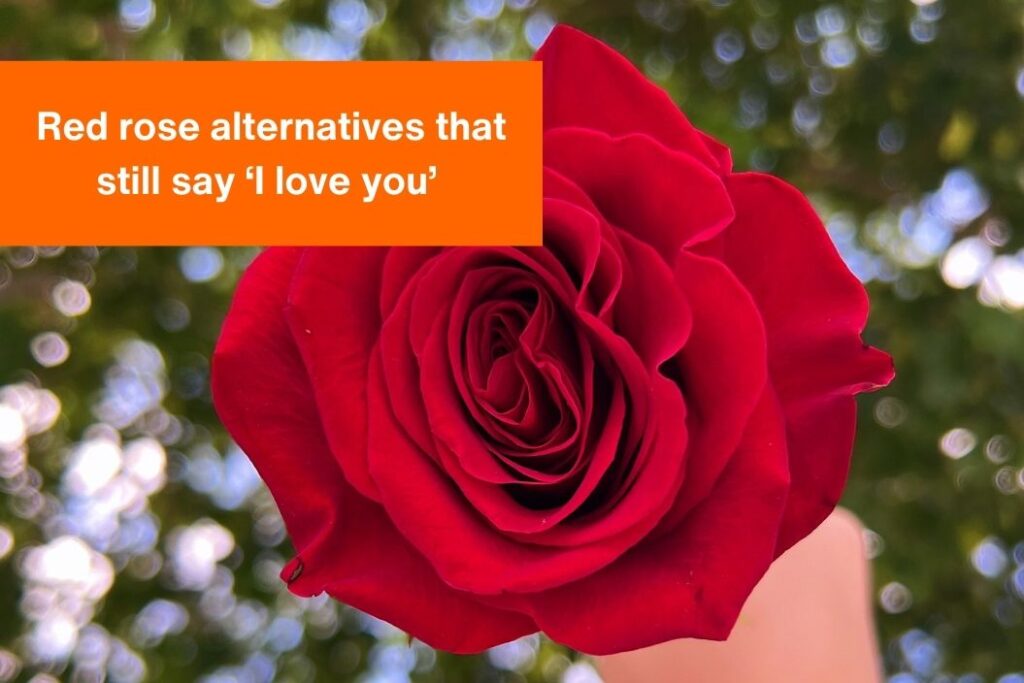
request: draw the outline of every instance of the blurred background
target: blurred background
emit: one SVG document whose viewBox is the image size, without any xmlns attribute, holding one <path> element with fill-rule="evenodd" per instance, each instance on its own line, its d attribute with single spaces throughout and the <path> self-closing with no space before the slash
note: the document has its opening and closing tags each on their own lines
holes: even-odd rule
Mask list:
<svg viewBox="0 0 1024 683">
<path fill-rule="evenodd" d="M 576 25 L 612 43 L 673 94 L 696 124 L 731 144 L 738 169 L 763 169 L 787 178 L 811 195 L 848 263 L 870 289 L 874 308 L 866 339 L 894 353 L 899 373 L 892 388 L 862 398 L 859 439 L 845 504 L 861 517 L 874 570 L 877 621 L 889 682 L 1023 683 L 1024 660 L 1024 5 L 1018 0 L 687 0 L 459 0 L 435 2 L 388 0 L 0 0 L 0 59 L 519 59 L 528 57 L 558 20 Z M 208 386 L 209 355 L 235 283 L 254 249 L 9 248 L 0 256 L 0 681 L 283 681 L 593 683 L 600 680 L 586 659 L 534 636 L 474 657 L 452 657 L 409 641 L 392 627 L 326 599 L 298 600 L 284 591 L 276 575 L 291 551 L 273 503 L 243 454 L 231 443 L 212 411 Z"/>
</svg>

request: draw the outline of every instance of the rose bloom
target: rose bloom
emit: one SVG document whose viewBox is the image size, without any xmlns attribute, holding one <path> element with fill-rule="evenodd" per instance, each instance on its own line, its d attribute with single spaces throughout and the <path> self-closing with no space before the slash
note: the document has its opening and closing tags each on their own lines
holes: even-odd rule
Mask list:
<svg viewBox="0 0 1024 683">
<path fill-rule="evenodd" d="M 544 246 L 528 248 L 275 248 L 264 251 L 242 277 L 213 359 L 215 405 L 229 431 L 253 461 L 279 505 L 297 554 L 281 574 L 298 596 L 327 593 L 449 652 L 475 652 L 538 630 L 584 653 L 612 653 L 679 637 L 726 638 L 750 592 L 773 560 L 827 517 L 842 493 L 855 433 L 855 394 L 888 384 L 893 374 L 890 358 L 860 340 L 869 305 L 864 289 L 845 267 L 809 202 L 795 189 L 770 175 L 732 172 L 729 150 L 692 126 L 667 96 L 612 49 L 573 29 L 558 27 L 538 53 L 544 69 Z"/>
</svg>

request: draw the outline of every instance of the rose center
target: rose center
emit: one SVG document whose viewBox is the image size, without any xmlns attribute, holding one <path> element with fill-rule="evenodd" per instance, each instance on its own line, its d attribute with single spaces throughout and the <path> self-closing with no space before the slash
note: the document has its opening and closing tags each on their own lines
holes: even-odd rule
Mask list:
<svg viewBox="0 0 1024 683">
<path fill-rule="evenodd" d="M 532 468 L 549 473 L 570 466 L 564 454 L 579 432 L 581 416 L 581 398 L 575 333 L 559 306 L 545 289 L 523 278 L 513 278 L 496 284 L 476 306 L 468 317 L 463 348 L 468 395 L 464 397 L 470 412 L 481 425 L 495 455 L 508 467 L 527 478 Z"/>
</svg>

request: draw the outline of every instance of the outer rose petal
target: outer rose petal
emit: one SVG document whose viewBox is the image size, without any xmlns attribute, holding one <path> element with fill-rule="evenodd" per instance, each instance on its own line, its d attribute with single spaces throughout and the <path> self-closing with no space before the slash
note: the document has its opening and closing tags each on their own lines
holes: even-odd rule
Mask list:
<svg viewBox="0 0 1024 683">
<path fill-rule="evenodd" d="M 475 652 L 537 630 L 531 620 L 519 614 L 486 606 L 444 584 L 426 562 L 400 536 L 379 506 L 359 495 L 346 481 L 324 438 L 313 393 L 283 313 L 290 280 L 303 251 L 296 249 L 271 249 L 262 253 L 247 271 L 239 285 L 214 355 L 212 380 L 215 403 L 221 419 L 256 466 L 274 496 L 299 556 L 282 573 L 296 594 L 311 595 L 327 590 L 331 595 L 410 631 L 431 645 L 455 652 Z"/>
<path fill-rule="evenodd" d="M 589 654 L 608 654 L 643 647 L 679 637 L 696 637 L 720 640 L 727 638 L 744 602 L 773 559 L 779 521 L 785 502 L 788 480 L 786 446 L 778 404 L 770 391 L 766 391 L 728 468 L 713 492 L 673 533 L 645 541 L 606 568 L 582 580 L 533 596 L 522 596 L 518 606 L 533 615 L 539 627 L 553 639 Z"/>
<path fill-rule="evenodd" d="M 720 172 L 724 175 L 729 174 L 732 170 L 733 164 L 731 151 L 729 147 L 707 133 L 698 130 L 706 147 L 715 156 L 718 161 Z"/>
<path fill-rule="evenodd" d="M 304 250 L 282 248 L 263 251 L 246 271 L 238 287 L 215 350 L 212 365 L 212 390 L 217 413 L 236 441 L 245 450 L 276 497 L 295 547 L 301 550 L 320 541 L 335 522 L 337 507 L 335 502 L 345 482 L 334 460 L 323 461 L 321 455 L 328 454 L 319 441 L 321 429 L 303 366 L 285 322 L 283 306 L 293 272 Z M 300 441 L 291 441 L 298 434 Z"/>
<path fill-rule="evenodd" d="M 722 258 L 753 295 L 764 321 L 768 344 L 769 375 L 781 402 L 786 419 L 793 483 L 778 546 L 780 553 L 814 529 L 834 508 L 845 484 L 854 437 L 855 411 L 852 395 L 887 385 L 894 375 L 890 356 L 863 344 L 860 337 L 870 308 L 865 290 L 842 261 L 813 208 L 798 190 L 774 177 L 754 173 L 733 175 L 726 181 L 738 213 L 735 222 L 722 233 Z"/>
<path fill-rule="evenodd" d="M 721 173 L 729 173 L 729 160 L 719 145 L 692 126 L 667 93 L 649 81 L 623 56 L 597 39 L 565 25 L 558 25 L 533 57 L 543 62 L 544 130 L 567 126 L 594 129 L 614 136 L 635 133 L 647 134 L 669 147 L 689 154 Z"/>
<path fill-rule="evenodd" d="M 368 473 L 367 454 L 366 378 L 370 348 L 376 341 L 381 323 L 377 299 L 384 259 L 389 250 L 380 248 L 324 248 L 305 250 L 291 281 L 286 315 L 317 397 L 320 419 L 332 450 L 338 459 L 348 481 L 362 494 L 377 500 L 376 487 Z"/>
</svg>

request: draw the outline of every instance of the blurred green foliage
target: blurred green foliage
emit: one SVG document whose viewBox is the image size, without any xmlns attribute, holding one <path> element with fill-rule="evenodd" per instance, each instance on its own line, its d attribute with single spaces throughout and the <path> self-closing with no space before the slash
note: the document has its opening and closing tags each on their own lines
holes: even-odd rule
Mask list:
<svg viewBox="0 0 1024 683">
<path fill-rule="evenodd" d="M 613 44 L 671 92 L 694 122 L 731 145 L 738 169 L 767 169 L 797 184 L 814 198 L 842 252 L 872 293 L 873 314 L 866 338 L 894 354 L 899 375 L 893 387 L 862 399 L 860 435 L 845 504 L 864 520 L 875 571 L 878 626 L 891 681 L 1019 682 L 1024 666 L 1024 275 L 1024 8 L 1018 0 L 839 0 L 827 4 L 805 0 L 458 0 L 447 2 L 321 0 L 0 0 L 0 59 L 333 59 L 526 58 L 557 19 L 578 26 Z M 0 400 L 0 586 L 0 680 L 27 680 L 39 671 L 70 680 L 150 680 L 589 681 L 593 673 L 576 656 L 538 638 L 479 658 L 453 657 L 408 644 L 400 633 L 328 601 L 300 602 L 282 591 L 273 573 L 290 551 L 270 500 L 242 464 L 211 409 L 207 384 L 209 355 L 232 289 L 253 250 L 20 249 L 0 254 Z M 138 464 L 133 500 L 106 500 L 100 512 L 81 501 L 97 485 L 75 469 L 76 453 L 96 443 L 115 443 L 120 464 L 165 462 L 159 473 Z M 41 581 L 39 545 L 60 561 L 81 561 L 109 589 L 65 594 Z M 190 576 L 174 559 L 190 548 L 204 550 L 210 576 Z M 105 560 L 78 546 L 54 542 L 83 535 Z M 50 619 L 55 611 L 75 616 L 71 624 Z"/>
</svg>

